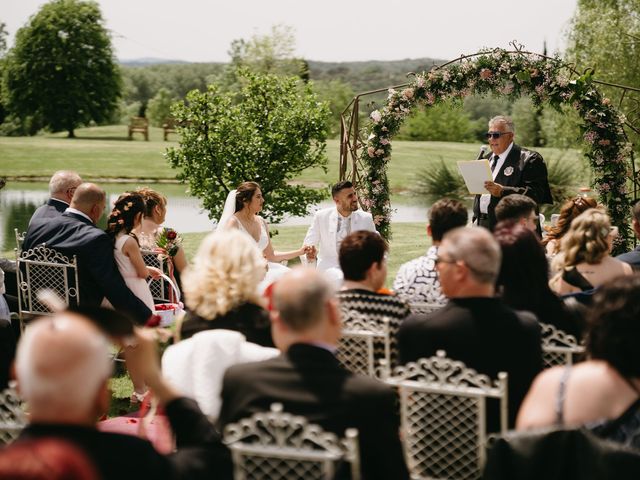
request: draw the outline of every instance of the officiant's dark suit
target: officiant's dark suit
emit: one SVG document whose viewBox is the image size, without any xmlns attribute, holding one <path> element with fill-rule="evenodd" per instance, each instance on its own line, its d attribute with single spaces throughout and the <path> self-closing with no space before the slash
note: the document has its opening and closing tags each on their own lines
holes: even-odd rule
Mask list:
<svg viewBox="0 0 640 480">
<path fill-rule="evenodd" d="M 396 394 L 390 387 L 374 379 L 352 373 L 341 367 L 331 350 L 340 335 L 341 324 L 335 299 L 327 299 L 323 290 L 315 289 L 313 282 L 326 282 L 317 271 L 309 269 L 295 269 L 281 278 L 275 286 L 274 305 L 282 310 L 272 320 L 272 330 L 275 343 L 285 353 L 270 360 L 233 366 L 226 371 L 221 394 L 222 404 L 219 420 L 220 428 L 258 412 L 269 411 L 271 403 L 281 402 L 285 412 L 302 416 L 343 438 L 346 429 L 352 427 L 358 429 L 363 479 L 407 479 L 408 475 L 399 438 L 399 420 L 396 404 Z M 293 341 L 291 345 L 283 344 L 282 337 L 283 312 L 287 301 L 300 305 L 324 303 L 321 308 L 331 309 L 325 328 L 312 327 L 304 342 L 289 337 L 285 343 Z M 320 330 L 322 335 L 331 330 L 329 338 L 316 335 Z"/>
<path fill-rule="evenodd" d="M 495 207 L 502 197 L 515 193 L 525 195 L 533 199 L 538 205 L 553 202 L 547 176 L 547 168 L 542 157 L 539 153 L 525 149 L 513 143 L 513 123 L 508 117 L 498 116 L 490 120 L 489 125 L 488 139 L 491 152 L 488 156 L 492 168 L 500 168 L 490 189 L 491 194 L 486 213 L 481 211 L 481 195 L 475 195 L 473 210 L 473 223 L 492 229 L 496 225 Z M 503 153 L 507 150 L 512 146 L 502 164 L 493 158 Z M 492 138 L 499 134 L 499 138 Z"/>
<path fill-rule="evenodd" d="M 70 258 L 77 256 L 80 305 L 100 305 L 105 296 L 116 309 L 130 314 L 140 323 L 145 323 L 152 313 L 141 300 L 132 293 L 126 285 L 116 265 L 113 252 L 114 243 L 104 231 L 96 227 L 93 220 L 75 212 L 68 211 L 52 219 L 40 219 L 30 223 L 23 245 L 23 251 L 44 244 Z M 93 184 L 84 184 L 77 188 L 70 207 L 84 213 L 97 220 L 103 212 L 90 211 L 83 199 L 97 193 L 93 190 L 103 191 Z M 104 210 L 105 197 L 102 196 L 102 210 Z"/>
</svg>

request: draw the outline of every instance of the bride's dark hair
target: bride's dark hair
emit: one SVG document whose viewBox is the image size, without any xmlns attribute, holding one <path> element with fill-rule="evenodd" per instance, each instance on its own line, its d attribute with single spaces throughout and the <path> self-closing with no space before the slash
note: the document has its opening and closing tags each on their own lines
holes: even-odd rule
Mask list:
<svg viewBox="0 0 640 480">
<path fill-rule="evenodd" d="M 247 181 L 240 184 L 236 189 L 235 212 L 237 212 L 243 209 L 245 203 L 250 203 L 257 189 L 261 188 L 259 184 L 255 182 L 251 181 Z"/>
<path fill-rule="evenodd" d="M 107 221 L 106 233 L 113 239 L 117 236 L 119 232 L 123 231 L 133 237 L 138 241 L 137 237 L 131 232 L 134 227 L 135 216 L 140 213 L 144 213 L 145 207 L 145 202 L 143 196 L 136 192 L 125 192 L 117 199 Z"/>
</svg>

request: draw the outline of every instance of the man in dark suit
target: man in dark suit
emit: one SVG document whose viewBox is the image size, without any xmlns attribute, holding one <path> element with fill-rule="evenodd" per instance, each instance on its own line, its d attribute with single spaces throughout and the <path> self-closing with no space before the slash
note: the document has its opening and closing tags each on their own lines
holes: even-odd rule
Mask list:
<svg viewBox="0 0 640 480">
<path fill-rule="evenodd" d="M 112 341 L 87 317 L 73 312 L 61 312 L 52 317 L 44 317 L 35 321 L 25 332 L 17 351 L 16 372 L 19 393 L 29 404 L 29 424 L 21 433 L 15 444 L 44 437 L 65 440 L 80 448 L 88 457 L 103 480 L 139 479 L 216 479 L 222 468 L 229 464 L 228 454 L 213 426 L 199 408 L 194 400 L 183 397 L 162 378 L 154 332 L 138 328 L 128 340 L 127 356 L 165 410 L 176 437 L 177 452 L 167 456 L 158 453 L 149 441 L 130 435 L 99 431 L 96 427 L 96 419 L 107 411 L 110 399 L 109 381 L 113 365 L 108 352 Z"/>
<path fill-rule="evenodd" d="M 489 121 L 489 130 L 486 135 L 492 153 L 489 157 L 493 180 L 485 182 L 485 187 L 488 193 L 475 196 L 473 208 L 473 222 L 478 225 L 492 230 L 496 223 L 495 208 L 502 197 L 515 193 L 525 195 L 533 199 L 538 205 L 553 202 L 547 178 L 547 169 L 543 159 L 539 153 L 522 148 L 513 142 L 515 133 L 513 122 L 508 116 L 496 116 Z"/>
<path fill-rule="evenodd" d="M 402 324 L 398 336 L 400 362 L 405 363 L 434 355 L 439 350 L 445 350 L 448 357 L 465 363 L 467 367 L 472 368 L 495 379 L 500 371 L 508 372 L 508 388 L 509 426 L 513 428 L 518 409 L 533 379 L 542 368 L 540 328 L 535 316 L 528 312 L 517 312 L 504 305 L 495 294 L 494 284 L 499 271 L 501 254 L 499 245 L 486 229 L 475 227 L 463 227 L 452 230 L 445 235 L 438 251 L 437 268 L 443 293 L 450 299 L 445 307 L 429 315 L 420 314 L 412 315 Z M 497 410 L 489 410 L 488 423 L 490 431 L 497 431 L 499 426 Z"/>
<path fill-rule="evenodd" d="M 332 287 L 322 273 L 312 269 L 299 268 L 289 272 L 276 283 L 273 298 L 275 311 L 272 315 L 272 334 L 275 344 L 283 353 L 274 359 L 230 367 L 225 374 L 221 396 L 222 404 L 219 421 L 221 427 L 249 416 L 257 412 L 268 411 L 273 402 L 283 403 L 284 411 L 304 416 L 311 422 L 342 437 L 348 427 L 358 428 L 363 479 L 407 479 L 408 475 L 399 438 L 399 422 L 395 394 L 391 388 L 374 379 L 354 374 L 342 368 L 335 357 L 335 349 L 341 333 L 341 321 Z"/>
<path fill-rule="evenodd" d="M 54 173 L 49 182 L 49 187 L 50 197 L 47 202 L 36 209 L 31 218 L 29 224 L 38 219 L 49 218 L 54 218 L 60 215 L 68 208 L 77 187 L 82 183 L 82 179 L 76 172 L 72 171 L 61 170 Z"/>
<path fill-rule="evenodd" d="M 51 219 L 39 219 L 30 224 L 23 245 L 24 251 L 42 244 L 57 251 L 70 258 L 76 255 L 78 264 L 80 305 L 100 305 L 105 296 L 116 309 L 123 311 L 134 317 L 139 323 L 144 324 L 152 314 L 148 307 L 127 287 L 116 265 L 113 252 L 114 248 L 113 242 L 105 232 L 95 226 L 106 206 L 106 194 L 100 187 L 91 183 L 83 183 L 76 189 L 70 206 L 63 214 Z"/>
<path fill-rule="evenodd" d="M 625 253 L 618 255 L 616 258 L 631 265 L 635 270 L 640 270 L 640 245 L 635 248 L 635 249 Z M 632 210 L 632 227 L 636 237 L 640 238 L 640 202 L 637 202 L 634 206 Z"/>
</svg>

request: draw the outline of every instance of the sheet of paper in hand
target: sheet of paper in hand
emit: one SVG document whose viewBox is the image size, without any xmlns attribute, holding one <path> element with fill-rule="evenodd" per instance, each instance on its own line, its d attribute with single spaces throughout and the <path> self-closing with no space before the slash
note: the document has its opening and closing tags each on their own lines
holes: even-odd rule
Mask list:
<svg viewBox="0 0 640 480">
<path fill-rule="evenodd" d="M 485 181 L 492 181 L 491 168 L 490 170 L 489 161 L 485 159 L 486 160 L 460 161 L 457 162 L 458 168 L 465 182 L 467 188 L 470 194 L 484 194 L 489 193 L 484 186 Z"/>
</svg>

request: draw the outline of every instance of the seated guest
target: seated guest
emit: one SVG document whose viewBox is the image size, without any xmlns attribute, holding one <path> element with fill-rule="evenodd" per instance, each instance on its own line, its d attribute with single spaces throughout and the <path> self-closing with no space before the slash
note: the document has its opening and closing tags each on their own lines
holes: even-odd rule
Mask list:
<svg viewBox="0 0 640 480">
<path fill-rule="evenodd" d="M 0 451 L 0 478 L 15 480 L 99 480 L 98 474 L 86 454 L 74 445 L 59 439 L 49 438 L 41 438 L 29 441 L 24 440 L 11 447 Z"/>
<path fill-rule="evenodd" d="M 501 199 L 496 206 L 495 211 L 497 222 L 508 222 L 520 224 L 531 230 L 538 233 L 539 223 L 539 218 L 536 212 L 537 208 L 536 202 L 532 199 L 524 195 L 516 194 L 512 194 Z"/>
<path fill-rule="evenodd" d="M 622 254 L 617 256 L 616 259 L 624 262 L 630 264 L 633 268 L 635 270 L 640 268 L 640 245 L 633 250 Z M 637 202 L 634 206 L 632 210 L 632 226 L 635 236 L 640 239 L 640 202 Z"/>
<path fill-rule="evenodd" d="M 364 315 L 369 319 L 380 322 L 386 317 L 389 321 L 391 344 L 391 365 L 395 366 L 397 362 L 397 356 L 396 335 L 401 323 L 410 313 L 407 303 L 396 296 L 377 292 L 384 286 L 387 274 L 387 256 L 388 246 L 385 240 L 377 233 L 363 230 L 351 234 L 342 241 L 339 259 L 341 268 L 344 274 L 344 282 L 342 290 L 338 292 L 339 307 L 344 317 L 349 317 L 349 312 L 354 311 Z M 383 350 L 376 348 L 376 356 L 384 354 Z"/>
<path fill-rule="evenodd" d="M 64 212 L 69 206 L 76 188 L 82 183 L 81 177 L 74 171 L 61 170 L 54 173 L 49 182 L 50 199 L 45 204 L 37 208 L 30 219 L 29 224 L 38 219 L 48 219 L 56 217 Z"/>
<path fill-rule="evenodd" d="M 495 379 L 500 371 L 508 372 L 509 426 L 513 426 L 518 408 L 532 381 L 542 366 L 540 329 L 534 315 L 528 312 L 518 312 L 506 306 L 500 299 L 495 297 L 495 282 L 499 273 L 501 254 L 499 246 L 488 230 L 478 227 L 465 227 L 452 230 L 445 235 L 438 251 L 437 266 L 442 290 L 449 299 L 449 303 L 438 311 L 428 315 L 416 314 L 408 318 L 401 326 L 398 336 L 400 359 L 403 364 L 434 355 L 439 350 L 445 350 L 448 357 L 465 363 L 467 367 L 472 368 Z M 497 409 L 489 412 L 488 425 L 489 431 L 499 430 Z"/>
<path fill-rule="evenodd" d="M 518 415 L 517 429 L 525 429 L 549 426 L 584 426 L 598 436 L 636 448 L 640 448 L 640 351 L 638 347 L 640 339 L 640 276 L 634 275 L 629 277 L 619 277 L 607 283 L 596 293 L 593 307 L 588 316 L 586 342 L 588 360 L 574 365 L 555 367 L 544 371 L 537 377 L 525 399 Z"/>
<path fill-rule="evenodd" d="M 153 331 L 136 330 L 132 336 L 129 359 L 143 375 L 145 381 L 166 413 L 176 436 L 177 451 L 171 455 L 165 456 L 158 453 L 151 443 L 136 436 L 98 431 L 95 422 L 108 408 L 110 399 L 109 380 L 113 366 L 109 354 L 110 342 L 98 327 L 85 316 L 70 312 L 64 312 L 36 320 L 25 332 L 18 348 L 16 363 L 18 390 L 29 406 L 29 424 L 9 448 L 18 447 L 24 441 L 31 441 L 47 437 L 64 440 L 73 444 L 87 455 L 103 480 L 152 478 L 159 479 L 215 478 L 215 464 L 224 453 L 215 430 L 198 408 L 194 401 L 180 396 L 161 376 Z"/>
<path fill-rule="evenodd" d="M 10 368 L 14 358 L 16 345 L 16 329 L 11 320 L 9 308 L 3 295 L 4 291 L 4 274 L 0 268 L 0 391 L 7 387 L 10 376 Z"/>
<path fill-rule="evenodd" d="M 113 243 L 109 236 L 95 225 L 102 215 L 106 206 L 106 194 L 100 187 L 91 183 L 83 183 L 75 191 L 70 207 L 61 215 L 52 219 L 42 219 L 32 222 L 27 231 L 23 246 L 24 251 L 43 244 L 70 258 L 77 256 L 80 305 L 99 306 L 105 296 L 114 308 L 131 314 L 139 323 L 144 324 L 152 315 L 151 310 L 128 288 L 115 264 Z"/>
<path fill-rule="evenodd" d="M 525 310 L 534 313 L 540 322 L 550 324 L 581 339 L 582 333 L 582 321 L 569 310 L 561 299 L 548 286 L 548 264 L 544 249 L 535 234 L 528 228 L 519 224 L 506 224 L 502 222 L 495 227 L 494 235 L 501 248 L 502 257 L 501 266 L 496 283 L 496 289 L 505 305 L 517 310 Z"/>
<path fill-rule="evenodd" d="M 546 249 L 547 256 L 554 257 L 560 250 L 560 240 L 568 231 L 573 219 L 585 211 L 592 208 L 596 208 L 598 205 L 596 200 L 590 197 L 583 196 L 579 196 L 566 202 L 562 205 L 558 219 L 555 225 L 550 228 L 547 233 L 542 242 Z"/>
<path fill-rule="evenodd" d="M 328 273 L 338 286 L 341 282 L 343 277 L 339 264 L 339 252 L 341 241 L 349 234 L 359 230 L 376 231 L 372 215 L 359 209 L 357 194 L 352 183 L 348 181 L 341 181 L 333 186 L 331 192 L 335 207 L 326 208 L 315 213 L 312 224 L 309 228 L 303 242 L 307 259 L 311 261 L 317 260 L 317 268 Z"/>
<path fill-rule="evenodd" d="M 334 355 L 341 332 L 341 321 L 331 285 L 321 272 L 306 268 L 297 268 L 286 274 L 276 283 L 273 296 L 275 310 L 272 317 L 272 326 L 274 341 L 282 354 L 274 359 L 230 367 L 225 374 L 222 392 L 222 407 L 219 418 L 220 430 L 229 423 L 236 422 L 257 412 L 268 411 L 273 402 L 282 403 L 284 412 L 305 416 L 309 421 L 341 437 L 347 428 L 358 428 L 362 477 L 368 479 L 408 479 L 408 474 L 399 438 L 399 421 L 394 390 L 377 380 L 351 373 L 340 366 Z"/>
<path fill-rule="evenodd" d="M 417 303 L 446 304 L 446 299 L 441 291 L 435 266 L 438 248 L 445 233 L 453 228 L 465 226 L 468 220 L 467 208 L 458 200 L 448 199 L 443 199 L 434 203 L 429 212 L 429 222 L 427 226 L 427 235 L 432 238 L 432 246 L 427 250 L 426 255 L 419 257 L 404 264 L 399 269 L 393 284 L 393 288 L 398 297 L 409 303 Z"/>
<path fill-rule="evenodd" d="M 187 311 L 186 317 L 179 328 L 180 338 L 186 339 L 201 331 L 216 329 L 224 329 L 238 331 L 246 337 L 247 341 L 264 346 L 273 346 L 270 328 L 269 313 L 262 307 L 262 301 L 258 293 L 258 286 L 264 276 L 266 269 L 266 263 L 257 246 L 247 235 L 237 230 L 227 230 L 210 234 L 203 240 L 190 266 L 185 272 L 183 286 Z"/>
<path fill-rule="evenodd" d="M 607 214 L 598 209 L 588 209 L 573 220 L 569 229 L 562 239 L 560 254 L 555 257 L 553 264 L 557 273 L 550 281 L 550 286 L 558 295 L 563 295 L 591 290 L 620 275 L 630 275 L 633 271 L 629 264 L 613 258 L 609 254 L 615 237 Z"/>
</svg>

